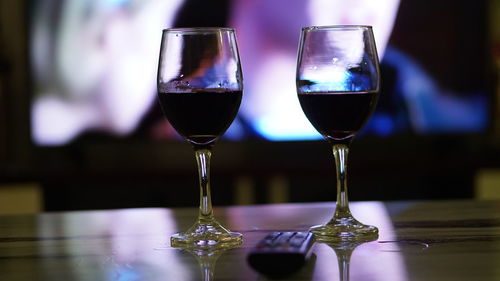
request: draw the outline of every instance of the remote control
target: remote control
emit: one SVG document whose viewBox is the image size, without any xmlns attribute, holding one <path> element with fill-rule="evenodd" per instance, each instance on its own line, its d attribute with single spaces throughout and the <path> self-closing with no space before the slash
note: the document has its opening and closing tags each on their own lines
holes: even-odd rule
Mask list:
<svg viewBox="0 0 500 281">
<path fill-rule="evenodd" d="M 306 232 L 272 232 L 266 236 L 258 243 L 256 247 L 251 250 L 247 258 L 250 265 L 257 271 L 265 275 L 273 277 L 283 277 L 299 270 L 306 262 L 309 257 L 311 248 L 314 243 L 314 238 L 312 233 Z"/>
</svg>

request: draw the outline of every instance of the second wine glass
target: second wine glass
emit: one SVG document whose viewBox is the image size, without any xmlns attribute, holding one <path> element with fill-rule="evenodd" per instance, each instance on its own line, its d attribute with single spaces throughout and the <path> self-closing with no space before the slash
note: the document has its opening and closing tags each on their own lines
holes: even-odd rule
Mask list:
<svg viewBox="0 0 500 281">
<path fill-rule="evenodd" d="M 302 29 L 299 49 L 296 81 L 299 101 L 306 116 L 312 124 L 332 146 L 336 165 L 337 183 L 337 204 L 333 218 L 324 225 L 313 227 L 309 230 L 316 234 L 317 240 L 325 242 L 343 240 L 371 240 L 379 234 L 376 227 L 362 224 L 353 217 L 349 208 L 347 190 L 347 160 L 350 144 L 353 138 L 362 128 L 373 112 L 378 98 L 380 81 L 378 58 L 373 35 L 372 28 L 368 26 L 316 26 Z"/>
<path fill-rule="evenodd" d="M 171 243 L 173 247 L 207 248 L 234 247 L 242 242 L 242 234 L 229 231 L 214 218 L 211 199 L 210 180 L 210 160 L 212 153 L 212 147 L 216 141 L 228 128 L 236 116 L 242 97 L 243 84 L 239 57 L 234 29 L 228 28 L 172 28 L 163 31 L 157 79 L 158 97 L 165 116 L 178 133 L 182 136 L 193 146 L 198 166 L 200 191 L 200 202 L 198 218 L 194 225 L 185 232 L 177 233 L 171 237 Z"/>
</svg>

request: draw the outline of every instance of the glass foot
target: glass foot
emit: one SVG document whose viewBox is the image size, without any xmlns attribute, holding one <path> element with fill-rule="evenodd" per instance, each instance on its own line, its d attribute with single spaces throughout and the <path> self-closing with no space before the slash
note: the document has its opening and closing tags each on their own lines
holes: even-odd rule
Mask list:
<svg viewBox="0 0 500 281">
<path fill-rule="evenodd" d="M 323 242 L 354 241 L 365 242 L 372 241 L 378 239 L 378 228 L 374 226 L 365 225 L 353 218 L 349 218 L 335 219 L 334 217 L 331 221 L 324 225 L 320 225 L 311 227 L 309 231 L 315 234 L 317 242 Z"/>
<path fill-rule="evenodd" d="M 171 246 L 181 248 L 195 248 L 199 249 L 210 248 L 214 249 L 219 248 L 230 248 L 241 245 L 243 234 L 235 232 L 230 232 L 216 221 L 213 220 L 209 222 L 197 222 L 189 229 L 185 232 L 178 233 L 171 236 Z"/>
</svg>

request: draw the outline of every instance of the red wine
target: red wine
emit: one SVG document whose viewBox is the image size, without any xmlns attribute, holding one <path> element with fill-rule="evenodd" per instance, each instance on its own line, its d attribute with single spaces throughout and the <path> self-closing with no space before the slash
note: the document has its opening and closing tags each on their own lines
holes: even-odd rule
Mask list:
<svg viewBox="0 0 500 281">
<path fill-rule="evenodd" d="M 376 104 L 378 93 L 374 92 L 315 92 L 299 93 L 298 97 L 302 108 L 306 116 L 315 128 L 326 138 L 332 140 L 344 140 L 353 137 L 364 125 L 374 110 Z"/>
<path fill-rule="evenodd" d="M 161 106 L 166 117 L 179 134 L 186 138 L 189 142 L 195 145 L 207 145 L 211 144 L 226 131 L 234 119 L 238 111 L 242 96 L 242 91 L 230 91 L 226 90 L 220 91 L 213 90 L 211 91 L 202 91 L 185 93 L 171 92 L 159 92 L 158 95 Z"/>
</svg>

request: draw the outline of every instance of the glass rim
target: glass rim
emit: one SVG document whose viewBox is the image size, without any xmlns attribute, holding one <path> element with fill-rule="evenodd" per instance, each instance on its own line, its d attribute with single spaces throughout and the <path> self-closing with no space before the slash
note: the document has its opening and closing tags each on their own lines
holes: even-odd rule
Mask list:
<svg viewBox="0 0 500 281">
<path fill-rule="evenodd" d="M 234 34 L 234 28 L 226 27 L 182 27 L 178 28 L 169 28 L 163 29 L 163 33 L 210 33 L 229 32 L 233 32 Z"/>
<path fill-rule="evenodd" d="M 314 31 L 319 30 L 317 31 L 326 30 L 372 30 L 372 26 L 368 25 L 326 25 L 322 26 L 313 26 L 303 27 L 302 30 L 303 32 Z"/>
</svg>

